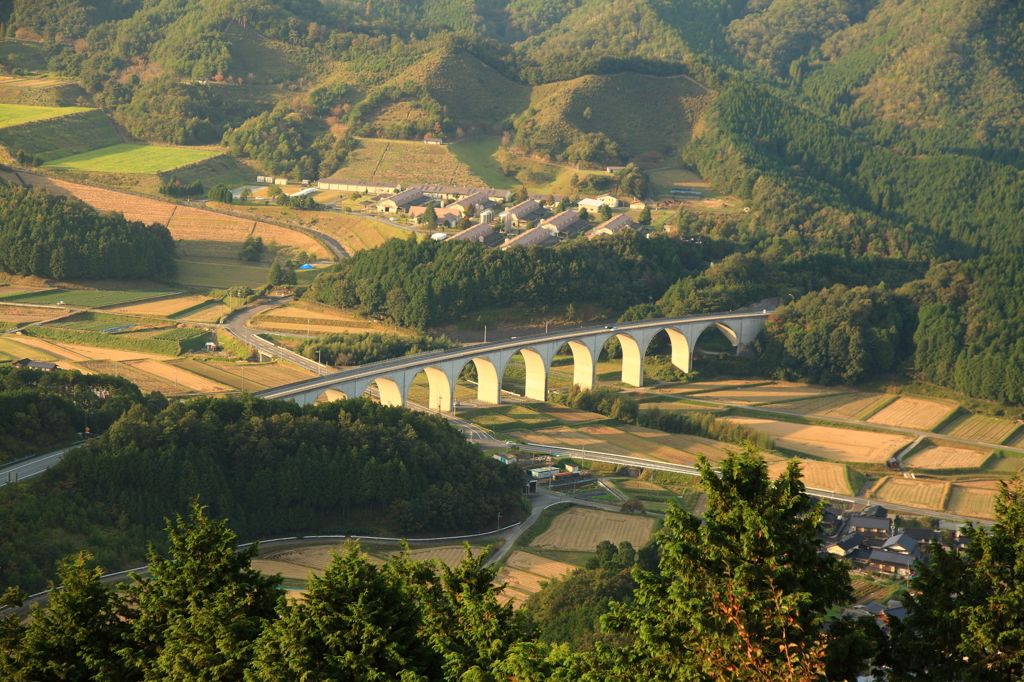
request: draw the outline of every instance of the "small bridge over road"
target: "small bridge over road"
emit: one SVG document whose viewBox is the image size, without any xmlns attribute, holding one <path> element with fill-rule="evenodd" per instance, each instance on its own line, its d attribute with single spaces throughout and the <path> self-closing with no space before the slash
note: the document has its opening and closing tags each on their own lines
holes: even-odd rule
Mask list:
<svg viewBox="0 0 1024 682">
<path fill-rule="evenodd" d="M 560 349 L 568 343 L 574 362 L 574 383 L 586 390 L 596 385 L 597 359 L 605 343 L 613 337 L 618 338 L 622 351 L 622 382 L 637 387 L 643 386 L 645 354 L 650 343 L 660 332 L 665 332 L 671 343 L 671 361 L 674 366 L 688 374 L 692 369 L 693 351 L 701 334 L 712 326 L 719 329 L 739 351 L 749 348 L 763 327 L 771 309 L 758 312 L 738 312 L 651 320 L 621 324 L 615 327 L 585 328 L 409 356 L 365 365 L 256 393 L 257 397 L 292 400 L 300 404 L 309 404 L 321 399 L 331 400 L 362 396 L 372 384 L 376 384 L 382 404 L 404 407 L 412 383 L 421 372 L 425 372 L 429 385 L 429 408 L 448 412 L 452 411 L 455 382 L 467 364 L 473 363 L 478 374 L 478 401 L 496 404 L 501 403 L 501 383 L 506 367 L 513 356 L 521 352 L 526 365 L 525 396 L 546 401 L 551 363 Z"/>
</svg>

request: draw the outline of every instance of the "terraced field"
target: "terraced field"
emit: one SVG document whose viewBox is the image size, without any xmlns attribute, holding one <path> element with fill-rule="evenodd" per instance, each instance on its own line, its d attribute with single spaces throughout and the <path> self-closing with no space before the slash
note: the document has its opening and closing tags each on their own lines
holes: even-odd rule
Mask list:
<svg viewBox="0 0 1024 682">
<path fill-rule="evenodd" d="M 796 414 L 811 415 L 827 418 L 846 419 L 856 419 L 872 414 L 887 401 L 891 401 L 892 397 L 852 392 L 837 395 L 783 403 L 774 403 L 767 406 L 771 408 Z"/>
<path fill-rule="evenodd" d="M 965 516 L 987 518 L 995 518 L 995 500 L 997 491 L 993 481 L 978 481 L 953 484 L 947 502 L 946 511 L 950 513 L 961 514 Z"/>
<path fill-rule="evenodd" d="M 919 430 L 930 430 L 940 423 L 956 406 L 949 405 L 912 398 L 901 397 L 869 418 L 869 422 L 879 424 Z"/>
<path fill-rule="evenodd" d="M 856 495 L 858 491 L 851 489 L 847 467 L 841 464 L 811 460 L 799 460 L 803 476 L 805 487 L 835 492 L 841 494 Z M 775 479 L 784 472 L 788 465 L 789 461 L 780 461 L 769 464 L 769 474 Z"/>
<path fill-rule="evenodd" d="M 587 508 L 575 507 L 553 518 L 549 528 L 534 539 L 530 544 L 531 548 L 571 551 L 592 551 L 602 541 L 607 540 L 616 545 L 627 540 L 636 548 L 643 546 L 651 536 L 655 520 L 650 517 L 629 515 Z"/>
<path fill-rule="evenodd" d="M 995 444 L 1001 444 L 1005 442 L 1019 429 L 1020 425 L 1012 421 L 979 415 L 964 414 L 941 431 L 955 437 Z"/>
<path fill-rule="evenodd" d="M 5 296 L 0 293 L 0 299 L 5 303 L 24 303 L 54 305 L 62 304 L 74 307 L 81 307 L 85 308 L 116 305 L 171 294 L 181 293 L 181 290 L 166 288 L 115 290 L 87 290 L 53 289 L 23 293 L 15 293 Z"/>
<path fill-rule="evenodd" d="M 777 446 L 818 457 L 843 462 L 883 463 L 913 440 L 909 436 L 843 429 L 834 427 L 801 424 L 748 417 L 727 417 L 729 421 L 749 427 L 762 432 L 773 438 Z"/>
<path fill-rule="evenodd" d="M 993 451 L 983 451 L 967 448 L 944 446 L 933 446 L 920 451 L 903 460 L 905 465 L 912 468 L 933 469 L 961 469 L 980 468 L 990 457 Z"/>
<path fill-rule="evenodd" d="M 46 168 L 96 172 L 119 173 L 152 174 L 170 170 L 219 155 L 222 152 L 192 148 L 157 146 L 123 143 L 49 161 L 43 166 Z"/>
<path fill-rule="evenodd" d="M 950 484 L 939 481 L 933 481 L 892 477 L 886 477 L 870 492 L 870 497 L 881 501 L 935 510 L 944 510 Z"/>
<path fill-rule="evenodd" d="M 447 147 L 426 145 L 421 142 L 361 139 L 359 145 L 349 156 L 344 166 L 331 177 L 356 180 L 400 183 L 403 187 L 416 183 L 467 186 L 483 186 L 483 182 L 471 172 L 468 166 L 460 161 Z"/>
<path fill-rule="evenodd" d="M 83 107 L 58 107 L 32 106 L 2 103 L 0 107 L 0 128 L 15 126 L 30 122 L 62 117 L 67 115 L 96 110 Z"/>
</svg>

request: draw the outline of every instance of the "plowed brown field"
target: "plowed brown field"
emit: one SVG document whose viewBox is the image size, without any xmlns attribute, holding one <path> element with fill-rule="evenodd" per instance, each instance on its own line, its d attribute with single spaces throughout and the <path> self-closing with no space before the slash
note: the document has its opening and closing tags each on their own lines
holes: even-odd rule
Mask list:
<svg viewBox="0 0 1024 682">
<path fill-rule="evenodd" d="M 936 425 L 955 408 L 944 404 L 912 398 L 900 398 L 884 408 L 867 420 L 872 423 L 881 424 L 913 429 L 928 430 Z"/>
<path fill-rule="evenodd" d="M 825 490 L 843 494 L 857 494 L 850 487 L 845 466 L 841 464 L 811 460 L 799 460 L 805 486 L 819 490 Z M 769 464 L 769 473 L 775 479 L 785 470 L 789 463 L 787 460 Z"/>
<path fill-rule="evenodd" d="M 819 457 L 844 462 L 883 463 L 913 439 L 907 436 L 853 430 L 745 417 L 728 417 L 729 421 L 747 426 L 771 436 L 779 446 Z"/>
<path fill-rule="evenodd" d="M 931 481 L 892 477 L 883 479 L 881 485 L 875 488 L 871 496 L 883 502 L 889 502 L 928 509 L 943 510 L 949 484 L 939 481 Z"/>
<path fill-rule="evenodd" d="M 935 446 L 920 451 L 903 460 L 904 464 L 909 467 L 926 469 L 967 468 L 979 468 L 989 457 L 992 451 L 980 451 L 967 448 L 962 448 L 942 446 Z"/>
<path fill-rule="evenodd" d="M 178 392 L 194 391 L 199 392 L 222 392 L 230 389 L 226 386 L 222 385 L 183 369 L 177 368 L 152 360 L 146 359 L 144 360 L 130 361 L 126 363 L 141 370 L 165 379 L 173 387 L 177 387 Z"/>
</svg>

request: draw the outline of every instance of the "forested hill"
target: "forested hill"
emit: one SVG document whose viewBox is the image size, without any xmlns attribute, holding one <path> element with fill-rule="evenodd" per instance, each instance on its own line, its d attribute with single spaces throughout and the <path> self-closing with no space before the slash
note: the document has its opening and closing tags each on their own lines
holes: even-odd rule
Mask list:
<svg viewBox="0 0 1024 682">
<path fill-rule="evenodd" d="M 398 408 L 385 407 L 365 399 L 339 401 L 301 408 L 291 402 L 205 398 L 173 403 L 161 411 L 135 404 L 97 440 L 68 454 L 61 463 L 37 478 L 0 489 L 0 585 L 18 584 L 34 592 L 52 575 L 54 562 L 71 551 L 88 548 L 108 570 L 138 566 L 143 561 L 147 543 L 160 538 L 165 519 L 184 512 L 197 496 L 220 516 L 227 517 L 245 540 L 281 533 L 343 533 L 392 536 L 425 533 L 435 536 L 494 530 L 499 515 L 510 523 L 525 515 L 520 498 L 522 471 L 487 457 L 443 419 Z"/>
</svg>

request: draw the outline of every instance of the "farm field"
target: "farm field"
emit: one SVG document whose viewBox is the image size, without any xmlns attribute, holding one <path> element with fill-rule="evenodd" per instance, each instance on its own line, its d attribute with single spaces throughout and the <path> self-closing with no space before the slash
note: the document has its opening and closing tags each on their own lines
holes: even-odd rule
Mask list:
<svg viewBox="0 0 1024 682">
<path fill-rule="evenodd" d="M 20 336 L 18 341 L 33 345 L 48 352 L 69 356 L 69 359 L 77 357 L 86 360 L 108 360 L 121 361 L 139 359 L 167 360 L 169 356 L 131 350 L 123 350 L 53 341 L 35 337 Z"/>
<path fill-rule="evenodd" d="M 796 414 L 811 415 L 827 418 L 846 419 L 856 419 L 860 415 L 871 414 L 875 410 L 881 407 L 884 402 L 892 399 L 888 396 L 851 392 L 838 395 L 784 403 L 774 403 L 766 406 L 771 408 Z"/>
<path fill-rule="evenodd" d="M 113 313 L 125 313 L 139 315 L 150 315 L 164 317 L 172 316 L 178 312 L 211 300 L 207 297 L 187 294 L 183 294 L 166 298 L 118 306 L 105 309 Z"/>
<path fill-rule="evenodd" d="M 534 539 L 530 544 L 532 548 L 571 551 L 591 551 L 604 539 L 616 544 L 627 540 L 636 548 L 642 547 L 649 539 L 654 528 L 655 518 L 629 515 L 594 509 L 575 507 L 555 517 L 549 528 Z"/>
<path fill-rule="evenodd" d="M 799 424 L 758 418 L 738 417 L 726 417 L 729 421 L 746 426 L 762 432 L 773 438 L 778 446 L 817 457 L 843 462 L 884 463 L 900 449 L 914 440 L 907 436 L 844 429 L 832 427 Z"/>
<path fill-rule="evenodd" d="M 234 286 L 248 286 L 255 289 L 265 285 L 269 271 L 269 266 L 259 265 L 242 265 L 239 261 L 225 259 L 221 260 L 211 259 L 206 260 L 176 259 L 177 271 L 176 280 L 183 285 L 224 289 Z"/>
<path fill-rule="evenodd" d="M 173 366 L 196 374 L 210 380 L 219 385 L 239 389 L 254 391 L 312 378 L 312 374 L 293 366 L 282 363 L 241 363 L 210 361 L 193 357 L 166 363 Z"/>
<path fill-rule="evenodd" d="M 923 430 L 931 430 L 947 415 L 955 408 L 944 404 L 912 398 L 905 398 L 901 397 L 872 416 L 867 421 L 871 423 Z"/>
<path fill-rule="evenodd" d="M 880 501 L 942 511 L 950 484 L 939 481 L 933 481 L 892 477 L 885 477 L 874 487 L 869 496 Z"/>
<path fill-rule="evenodd" d="M 968 481 L 952 485 L 946 507 L 947 512 L 973 517 L 995 518 L 995 502 L 997 490 L 995 481 Z"/>
<path fill-rule="evenodd" d="M 794 399 L 818 397 L 836 393 L 834 389 L 816 388 L 798 384 L 779 383 L 772 385 L 749 387 L 740 386 L 723 390 L 703 392 L 689 397 L 698 400 L 703 399 L 742 404 L 759 404 L 776 402 L 782 399 Z"/>
<path fill-rule="evenodd" d="M 506 561 L 506 566 L 496 575 L 495 584 L 506 584 L 505 592 L 498 597 L 506 602 L 512 600 L 518 606 L 530 596 L 540 591 L 542 583 L 567 575 L 578 568 L 574 565 L 518 550 L 511 553 Z"/>
<path fill-rule="evenodd" d="M 222 152 L 192 148 L 154 146 L 123 143 L 55 160 L 45 163 L 44 168 L 98 172 L 148 174 L 152 174 L 169 170 L 216 156 Z"/>
<path fill-rule="evenodd" d="M 43 339 L 22 335 L 17 337 L 19 343 L 25 346 L 31 347 L 43 352 L 53 358 L 60 360 L 66 360 L 74 362 L 95 359 L 88 355 Z"/>
<path fill-rule="evenodd" d="M 175 319 L 186 321 L 213 323 L 218 321 L 231 310 L 226 304 L 213 300 L 207 304 L 186 313 L 179 313 L 174 315 Z"/>
<path fill-rule="evenodd" d="M 0 306 L 0 323 L 5 322 L 12 323 L 15 325 L 25 324 L 55 317 L 64 314 L 64 311 L 57 309 L 39 308 L 4 304 Z"/>
<path fill-rule="evenodd" d="M 171 381 L 167 381 L 156 375 L 146 371 L 133 364 L 104 360 L 92 360 L 78 364 L 96 373 L 104 373 L 122 377 L 136 384 L 144 393 L 159 391 L 167 396 L 175 393 L 175 384 Z M 159 365 L 156 361 L 146 360 L 150 362 Z"/>
<path fill-rule="evenodd" d="M 1012 421 L 979 415 L 971 415 L 965 414 L 958 418 L 941 432 L 955 437 L 995 444 L 1003 444 L 1020 426 Z"/>
<path fill-rule="evenodd" d="M 851 489 L 846 465 L 830 462 L 824 462 L 812 460 L 799 460 L 805 486 L 811 488 L 830 491 L 841 494 L 856 495 L 859 491 Z M 776 478 L 784 472 L 790 461 L 779 461 L 769 464 L 768 470 L 771 477 Z"/>
<path fill-rule="evenodd" d="M 14 360 L 25 358 L 36 361 L 58 361 L 58 358 L 42 349 L 15 341 L 10 335 L 0 336 L 0 355 L 9 360 Z M 68 363 L 60 361 L 59 365 L 63 368 Z"/>
<path fill-rule="evenodd" d="M 33 106 L 2 103 L 0 107 L 0 128 L 13 126 L 35 121 L 50 119 L 93 110 L 85 107 L 57 107 Z"/>
<path fill-rule="evenodd" d="M 141 371 L 146 372 L 162 379 L 178 392 L 192 391 L 205 393 L 210 392 L 220 392 L 230 390 L 227 386 L 222 385 L 183 369 L 160 362 L 148 359 L 141 360 L 127 361 L 130 366 Z"/>
<path fill-rule="evenodd" d="M 153 288 L 151 289 L 112 290 L 86 290 L 52 289 L 22 293 L 17 293 L 7 296 L 0 294 L 0 299 L 5 303 L 17 302 L 24 303 L 54 305 L 63 304 L 74 307 L 95 307 L 121 304 L 155 297 L 181 293 L 181 290 L 166 288 Z"/>
<path fill-rule="evenodd" d="M 393 141 L 360 139 L 359 145 L 349 156 L 345 166 L 338 170 L 332 177 L 356 180 L 400 183 L 403 188 L 410 184 L 438 184 L 476 187 L 484 185 L 483 181 L 474 175 L 462 161 L 445 146 L 434 146 L 412 141 Z"/>
<path fill-rule="evenodd" d="M 275 575 L 280 574 L 282 577 L 295 580 L 307 580 L 311 573 L 317 575 L 322 575 L 323 570 L 315 570 L 305 566 L 284 561 L 261 559 L 254 559 L 251 563 L 252 568 L 259 571 L 265 575 Z"/>
<path fill-rule="evenodd" d="M 981 451 L 969 448 L 942 446 L 929 447 L 903 459 L 905 465 L 912 468 L 933 469 L 968 469 L 981 467 L 991 456 L 991 451 Z"/>
</svg>

